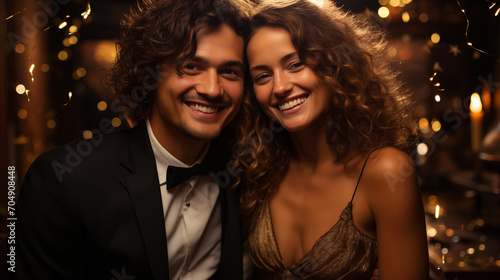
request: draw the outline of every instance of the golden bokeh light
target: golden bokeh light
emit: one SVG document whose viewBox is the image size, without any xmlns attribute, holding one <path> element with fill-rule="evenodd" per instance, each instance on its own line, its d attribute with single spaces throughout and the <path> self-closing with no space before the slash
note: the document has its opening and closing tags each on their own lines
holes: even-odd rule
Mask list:
<svg viewBox="0 0 500 280">
<path fill-rule="evenodd" d="M 28 114 L 27 110 L 23 108 L 22 108 L 18 110 L 18 114 L 17 114 L 20 119 L 26 119 Z"/>
<path fill-rule="evenodd" d="M 48 72 L 50 70 L 50 66 L 47 64 L 43 64 L 40 66 L 40 70 L 43 72 Z"/>
<path fill-rule="evenodd" d="M 117 117 L 116 117 L 112 119 L 111 123 L 113 127 L 119 127 L 121 124 L 121 119 Z"/>
<path fill-rule="evenodd" d="M 387 18 L 389 16 L 390 12 L 388 8 L 386 7 L 380 7 L 378 10 L 378 15 L 382 18 Z"/>
<path fill-rule="evenodd" d="M 47 126 L 49 129 L 53 129 L 55 128 L 57 124 L 55 120 L 53 119 L 51 119 L 47 121 Z"/>
<path fill-rule="evenodd" d="M 106 110 L 108 105 L 107 104 L 105 101 L 100 101 L 97 105 L 98 110 L 100 111 L 104 111 Z"/>
<path fill-rule="evenodd" d="M 431 36 L 431 41 L 435 44 L 439 43 L 440 39 L 440 35 L 437 33 L 433 33 Z"/>
<path fill-rule="evenodd" d="M 26 87 L 22 84 L 18 84 L 16 87 L 16 92 L 20 95 L 24 94 L 26 90 Z"/>
<path fill-rule="evenodd" d="M 64 61 L 68 59 L 69 55 L 67 51 L 63 50 L 59 52 L 58 55 L 58 59 L 62 61 Z"/>
<path fill-rule="evenodd" d="M 402 21 L 406 23 L 410 21 L 410 15 L 409 13 L 405 11 L 405 12 L 402 13 Z"/>
<path fill-rule="evenodd" d="M 419 20 L 423 23 L 425 23 L 429 21 L 429 16 L 425 13 L 421 13 L 419 16 Z"/>
<path fill-rule="evenodd" d="M 85 130 L 83 133 L 83 138 L 85 139 L 89 139 L 93 137 L 93 133 L 89 130 Z"/>
</svg>

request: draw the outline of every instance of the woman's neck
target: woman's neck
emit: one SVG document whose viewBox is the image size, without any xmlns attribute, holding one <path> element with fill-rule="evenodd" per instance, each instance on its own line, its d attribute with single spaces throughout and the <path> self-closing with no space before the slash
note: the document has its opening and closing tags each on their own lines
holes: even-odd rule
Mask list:
<svg viewBox="0 0 500 280">
<path fill-rule="evenodd" d="M 322 123 L 318 125 L 310 125 L 307 129 L 297 132 L 290 133 L 291 138 L 297 155 L 297 162 L 309 168 L 315 169 L 324 163 L 331 163 L 335 160 L 335 156 L 327 142 L 325 124 Z"/>
</svg>

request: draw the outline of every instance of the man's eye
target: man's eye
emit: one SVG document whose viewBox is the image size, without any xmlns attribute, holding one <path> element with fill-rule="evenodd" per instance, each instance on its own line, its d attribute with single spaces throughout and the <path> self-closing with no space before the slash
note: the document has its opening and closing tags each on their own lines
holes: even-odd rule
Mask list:
<svg viewBox="0 0 500 280">
<path fill-rule="evenodd" d="M 183 72 L 189 75 L 190 74 L 195 74 L 199 72 L 200 71 L 200 67 L 198 65 L 194 64 L 188 64 L 183 67 L 182 72 Z"/>
<path fill-rule="evenodd" d="M 221 73 L 222 74 L 233 74 L 237 75 L 237 72 L 231 69 L 224 69 L 226 70 L 222 70 Z"/>
<path fill-rule="evenodd" d="M 226 78 L 231 80 L 238 79 L 240 76 L 240 72 L 232 69 L 224 69 L 220 71 L 219 74 Z"/>
</svg>

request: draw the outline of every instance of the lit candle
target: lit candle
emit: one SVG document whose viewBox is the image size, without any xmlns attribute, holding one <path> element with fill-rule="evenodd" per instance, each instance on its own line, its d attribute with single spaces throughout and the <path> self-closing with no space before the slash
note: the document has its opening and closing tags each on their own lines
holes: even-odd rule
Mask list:
<svg viewBox="0 0 500 280">
<path fill-rule="evenodd" d="M 476 153 L 480 151 L 481 147 L 482 137 L 482 121 L 484 113 L 483 114 L 481 100 L 478 93 L 473 93 L 471 97 L 470 107 L 471 129 L 471 141 L 472 151 Z"/>
<path fill-rule="evenodd" d="M 438 205 L 436 205 L 435 210 L 435 218 L 438 219 L 440 214 L 440 206 Z"/>
</svg>

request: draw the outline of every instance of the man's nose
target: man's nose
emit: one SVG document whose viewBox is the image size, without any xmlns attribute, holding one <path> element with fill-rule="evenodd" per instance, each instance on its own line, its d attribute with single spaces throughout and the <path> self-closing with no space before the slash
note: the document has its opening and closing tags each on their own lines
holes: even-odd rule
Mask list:
<svg viewBox="0 0 500 280">
<path fill-rule="evenodd" d="M 208 69 L 204 74 L 200 76 L 200 80 L 196 88 L 197 93 L 211 99 L 219 98 L 223 93 L 223 89 L 219 82 L 219 78 L 218 74 L 217 69 Z"/>
</svg>

